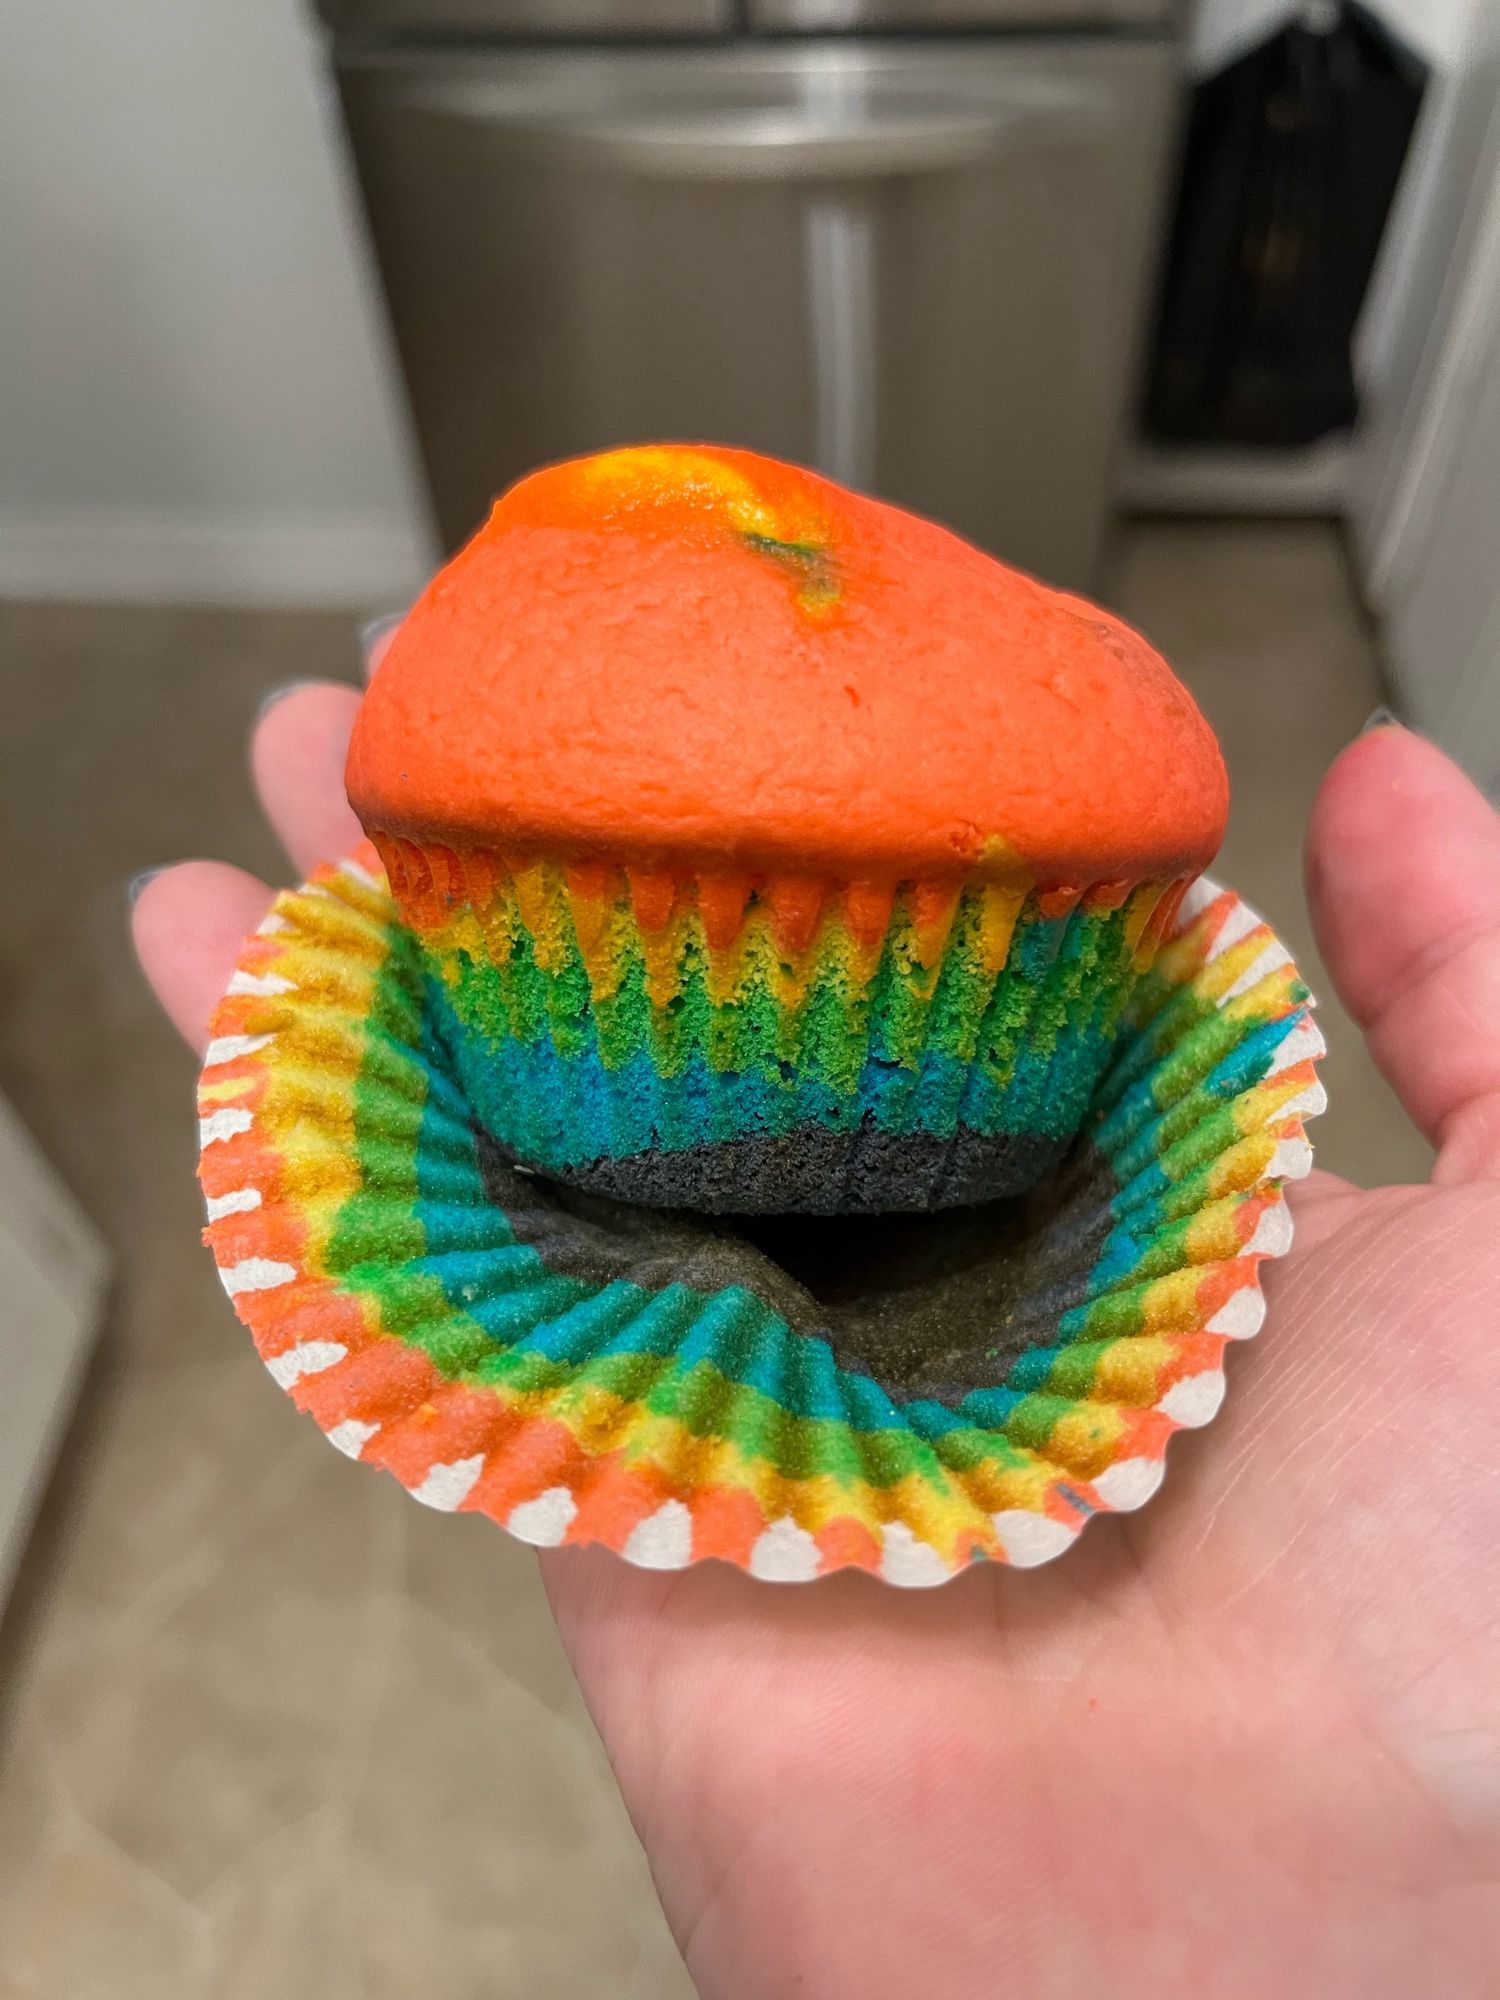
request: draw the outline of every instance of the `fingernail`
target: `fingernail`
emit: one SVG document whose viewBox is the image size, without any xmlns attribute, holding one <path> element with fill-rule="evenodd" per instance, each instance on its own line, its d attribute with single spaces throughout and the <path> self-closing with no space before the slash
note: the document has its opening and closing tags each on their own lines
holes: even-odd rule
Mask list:
<svg viewBox="0 0 1500 2000">
<path fill-rule="evenodd" d="M 1358 732 L 1362 735 L 1382 728 L 1403 726 L 1399 717 L 1390 709 L 1384 705 L 1374 708 Z"/>
<path fill-rule="evenodd" d="M 378 643 L 401 625 L 407 614 L 407 608 L 382 614 L 361 627 L 359 639 L 362 658 L 367 660 Z"/>
<path fill-rule="evenodd" d="M 269 690 L 262 698 L 257 708 L 256 721 L 260 721 L 274 708 L 287 698 L 306 688 L 318 684 L 314 681 L 303 679 L 280 685 Z"/>
<path fill-rule="evenodd" d="M 155 877 L 164 871 L 162 866 L 156 866 L 142 871 L 131 877 L 126 886 L 127 905 L 132 910 L 147 886 Z"/>
</svg>

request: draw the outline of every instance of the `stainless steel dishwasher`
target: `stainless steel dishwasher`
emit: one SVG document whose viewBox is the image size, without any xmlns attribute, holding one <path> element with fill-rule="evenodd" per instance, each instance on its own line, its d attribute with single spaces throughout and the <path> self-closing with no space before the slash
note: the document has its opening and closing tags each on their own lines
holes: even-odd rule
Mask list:
<svg viewBox="0 0 1500 2000">
<path fill-rule="evenodd" d="M 1091 583 L 1109 510 L 1112 456 L 1131 388 L 1175 95 L 1177 48 L 1172 0 L 754 0 L 574 0 L 566 7 L 501 0 L 324 0 L 342 99 L 442 535 L 452 545 L 470 533 L 496 491 L 533 464 L 618 443 L 665 437 L 717 440 L 777 453 L 933 515 L 1006 558 L 1062 584 Z"/>
</svg>

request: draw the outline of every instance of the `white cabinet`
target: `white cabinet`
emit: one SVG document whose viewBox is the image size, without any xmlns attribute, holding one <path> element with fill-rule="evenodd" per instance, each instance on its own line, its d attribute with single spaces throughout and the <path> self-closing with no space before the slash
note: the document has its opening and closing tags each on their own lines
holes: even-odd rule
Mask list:
<svg viewBox="0 0 1500 2000">
<path fill-rule="evenodd" d="M 1371 595 L 1384 620 L 1387 661 L 1402 707 L 1411 720 L 1456 755 L 1479 781 L 1500 795 L 1500 113 L 1496 109 L 1471 197 L 1449 295 L 1419 403 L 1393 470 L 1388 503 L 1378 519 L 1379 534 L 1363 536 Z"/>
<path fill-rule="evenodd" d="M 6 1101 L 0 1097 L 0 1609 L 3 1604 L 68 1416 L 97 1325 L 109 1264 L 102 1243 Z"/>
</svg>

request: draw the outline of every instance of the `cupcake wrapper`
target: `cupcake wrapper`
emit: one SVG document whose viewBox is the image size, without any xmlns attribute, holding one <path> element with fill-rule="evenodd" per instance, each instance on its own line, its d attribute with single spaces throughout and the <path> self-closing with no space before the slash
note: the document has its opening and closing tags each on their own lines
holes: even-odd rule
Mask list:
<svg viewBox="0 0 1500 2000">
<path fill-rule="evenodd" d="M 1162 937 L 1181 884 L 1106 884 L 1046 894 L 982 881 L 912 882 L 895 887 L 718 873 L 676 875 L 600 861 L 576 865 L 378 838 L 400 904 L 441 976 L 438 1011 L 453 1065 L 486 1129 L 518 1159 L 584 1186 L 660 1205 L 715 1211 L 925 1209 L 1017 1192 L 1035 1182 L 1074 1136 L 1109 1054 L 1122 1008 Z"/>
<path fill-rule="evenodd" d="M 1159 1485 L 1168 1437 L 1218 1409 L 1225 1344 L 1260 1327 L 1259 1262 L 1291 1241 L 1282 1183 L 1311 1164 L 1302 1122 L 1323 1107 L 1309 999 L 1283 946 L 1231 892 L 1196 884 L 1172 936 L 1136 990 L 1077 1148 L 1025 1202 L 903 1221 L 781 1220 L 751 1234 L 579 1193 L 516 1168 L 480 1130 L 445 1049 L 439 997 L 368 848 L 284 897 L 246 948 L 215 1021 L 199 1092 L 207 1236 L 227 1290 L 274 1377 L 348 1455 L 384 1466 L 429 1506 L 484 1512 L 536 1545 L 599 1542 L 650 1568 L 718 1556 L 767 1579 L 805 1580 L 852 1564 L 902 1584 L 938 1583 L 978 1558 L 1033 1565 L 1065 1550 L 1093 1513 L 1139 1506 Z"/>
</svg>

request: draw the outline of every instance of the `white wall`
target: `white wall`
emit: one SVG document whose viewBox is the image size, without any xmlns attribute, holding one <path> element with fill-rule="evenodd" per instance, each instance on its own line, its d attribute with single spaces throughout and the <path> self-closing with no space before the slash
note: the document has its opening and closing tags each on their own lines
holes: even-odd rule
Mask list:
<svg viewBox="0 0 1500 2000">
<path fill-rule="evenodd" d="M 1478 9 L 1490 5 L 1492 0 L 1362 0 L 1365 4 L 1413 49 L 1437 66 L 1446 67 L 1455 60 L 1469 33 L 1471 21 Z"/>
<path fill-rule="evenodd" d="M 1189 50 L 1194 69 L 1209 74 L 1226 66 L 1289 21 L 1306 12 L 1311 0 L 1198 0 L 1192 11 Z M 1475 7 L 1489 4 L 1489 0 L 1363 0 L 1363 4 L 1417 53 L 1440 67 L 1451 61 L 1468 28 L 1469 16 Z"/>
<path fill-rule="evenodd" d="M 293 0 L 3 0 L 0 20 L 0 592 L 23 594 L 375 603 L 401 600 L 431 562 L 424 511 L 347 181 L 316 39 Z"/>
</svg>

